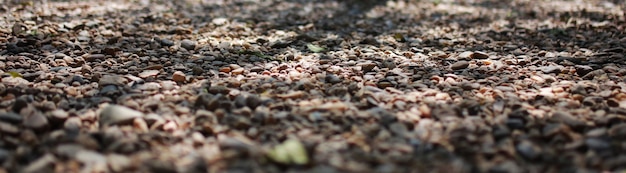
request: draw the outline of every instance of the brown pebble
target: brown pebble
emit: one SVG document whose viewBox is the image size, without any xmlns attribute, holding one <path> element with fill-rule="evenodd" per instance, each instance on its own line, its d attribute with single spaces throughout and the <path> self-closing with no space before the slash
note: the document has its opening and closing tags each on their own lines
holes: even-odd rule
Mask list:
<svg viewBox="0 0 626 173">
<path fill-rule="evenodd" d="M 186 76 L 183 72 L 179 71 L 176 71 L 172 76 L 172 80 L 176 82 L 182 83 L 186 81 Z"/>
</svg>

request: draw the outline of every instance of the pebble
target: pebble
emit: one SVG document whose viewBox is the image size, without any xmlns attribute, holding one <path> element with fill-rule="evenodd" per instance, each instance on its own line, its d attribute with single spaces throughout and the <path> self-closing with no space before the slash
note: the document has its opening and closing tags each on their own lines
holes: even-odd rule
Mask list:
<svg viewBox="0 0 626 173">
<path fill-rule="evenodd" d="M 66 120 L 63 125 L 64 129 L 72 130 L 76 129 L 80 129 L 82 125 L 82 120 L 80 118 L 76 117 L 71 117 Z"/>
<path fill-rule="evenodd" d="M 336 84 L 342 82 L 342 79 L 339 77 L 333 74 L 328 74 L 330 75 L 326 75 L 325 80 L 327 82 L 332 84 Z"/>
<path fill-rule="evenodd" d="M 142 78 L 147 78 L 149 77 L 158 75 L 160 71 L 158 70 L 145 70 L 138 74 L 138 76 Z"/>
<path fill-rule="evenodd" d="M 575 65 L 576 73 L 579 76 L 584 76 L 590 72 L 593 71 L 593 68 L 589 66 L 585 65 Z"/>
<path fill-rule="evenodd" d="M 29 173 L 50 172 L 50 167 L 54 165 L 53 164 L 57 162 L 58 159 L 52 154 L 45 154 L 36 160 L 32 162 L 27 166 L 20 171 L 20 172 L 27 173 Z"/>
<path fill-rule="evenodd" d="M 460 60 L 470 60 L 472 59 L 471 55 L 472 57 L 472 53 L 473 55 L 474 53 L 470 51 L 464 51 L 466 52 L 461 52 L 463 53 L 459 54 L 457 59 Z"/>
<path fill-rule="evenodd" d="M 535 145 L 528 141 L 522 141 L 516 146 L 516 150 L 519 154 L 527 159 L 533 160 L 538 158 L 540 155 L 540 148 L 536 147 Z"/>
<path fill-rule="evenodd" d="M 4 149 L 0 148 L 0 165 L 3 165 L 5 161 L 6 161 L 10 158 L 11 154 L 10 152 Z"/>
<path fill-rule="evenodd" d="M 15 124 L 23 121 L 23 117 L 20 115 L 14 112 L 2 112 L 4 113 L 0 113 L 0 121 L 2 121 Z"/>
<path fill-rule="evenodd" d="M 75 159 L 86 165 L 99 164 L 106 164 L 107 160 L 107 158 L 103 155 L 97 152 L 83 149 L 83 150 L 76 151 L 78 152 L 74 155 Z"/>
<path fill-rule="evenodd" d="M 476 51 L 474 52 L 470 55 L 471 60 L 472 59 L 485 59 L 489 58 L 489 55 L 487 53 L 479 51 Z"/>
<path fill-rule="evenodd" d="M 561 72 L 561 68 L 563 67 L 559 66 L 545 66 L 540 68 L 542 72 L 546 73 L 547 74 L 553 73 L 557 73 L 557 74 Z"/>
<path fill-rule="evenodd" d="M 65 111 L 61 109 L 56 109 L 58 110 L 54 110 L 48 113 L 48 114 L 51 119 L 58 120 L 64 120 L 68 118 L 70 114 Z"/>
<path fill-rule="evenodd" d="M 186 39 L 182 41 L 181 42 L 181 47 L 186 49 L 189 50 L 194 50 L 196 47 L 196 42 Z"/>
<path fill-rule="evenodd" d="M 171 40 L 165 38 L 161 38 L 163 39 L 160 39 L 160 43 L 161 45 L 166 47 L 173 46 L 175 43 Z"/>
<path fill-rule="evenodd" d="M 582 126 L 585 124 L 580 120 L 579 120 L 571 114 L 567 112 L 559 111 L 554 113 L 553 113 L 550 119 L 551 120 L 559 123 L 563 123 L 571 127 L 577 127 Z"/>
<path fill-rule="evenodd" d="M 468 61 L 460 60 L 462 61 L 458 61 L 452 64 L 450 67 L 452 70 L 458 70 L 467 68 L 469 66 L 469 62 Z"/>
<path fill-rule="evenodd" d="M 186 80 L 186 76 L 183 72 L 179 71 L 175 71 L 177 72 L 174 72 L 172 76 L 172 80 L 179 83 L 184 83 Z"/>
<path fill-rule="evenodd" d="M 43 128 L 47 127 L 49 123 L 47 118 L 41 113 L 39 112 L 35 112 L 35 113 L 25 116 L 23 123 L 24 127 L 29 128 L 36 130 L 42 130 Z"/>
<path fill-rule="evenodd" d="M 2 132 L 2 134 L 16 135 L 19 134 L 20 130 L 18 127 L 13 125 L 9 123 L 4 122 L 0 122 L 0 132 Z"/>
<path fill-rule="evenodd" d="M 114 125 L 123 124 L 133 122 L 131 121 L 135 118 L 142 117 L 145 115 L 143 113 L 129 108 L 124 106 L 116 105 L 109 105 L 102 110 L 99 115 L 99 122 L 101 126 Z"/>
<path fill-rule="evenodd" d="M 212 23 L 218 26 L 220 26 L 225 24 L 229 21 L 228 20 L 227 18 L 214 18 L 212 21 Z"/>
<path fill-rule="evenodd" d="M 98 82 L 99 86 L 116 85 L 121 86 L 119 85 L 123 85 L 129 81 L 125 78 L 125 77 L 117 75 L 105 75 L 101 77 Z"/>
<path fill-rule="evenodd" d="M 589 138 L 585 139 L 585 145 L 591 149 L 594 150 L 605 150 L 610 149 L 611 145 L 608 141 L 598 138 Z"/>
<path fill-rule="evenodd" d="M 129 158 L 127 156 L 116 154 L 110 154 L 106 156 L 106 160 L 109 168 L 114 172 L 123 172 L 127 169 L 132 166 L 133 161 Z"/>
<path fill-rule="evenodd" d="M 373 69 L 378 65 L 374 63 L 369 62 L 371 63 L 360 63 L 356 65 L 359 66 L 360 66 L 363 72 L 369 72 L 373 70 Z"/>
</svg>

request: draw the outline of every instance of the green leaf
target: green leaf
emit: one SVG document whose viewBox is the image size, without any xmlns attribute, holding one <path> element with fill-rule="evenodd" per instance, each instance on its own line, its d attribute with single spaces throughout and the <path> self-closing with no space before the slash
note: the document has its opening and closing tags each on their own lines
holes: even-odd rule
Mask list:
<svg viewBox="0 0 626 173">
<path fill-rule="evenodd" d="M 297 140 L 290 139 L 275 147 L 266 155 L 274 161 L 283 164 L 290 164 L 303 165 L 308 163 L 309 159 L 305 148 L 301 142 Z"/>
<path fill-rule="evenodd" d="M 11 75 L 10 76 L 15 78 L 20 77 L 21 79 L 22 75 L 20 73 L 13 71 L 9 71 L 11 72 L 5 72 Z"/>
<path fill-rule="evenodd" d="M 322 47 L 312 44 L 308 44 L 306 45 L 309 50 L 314 53 L 317 53 L 325 51 L 326 50 Z"/>
</svg>

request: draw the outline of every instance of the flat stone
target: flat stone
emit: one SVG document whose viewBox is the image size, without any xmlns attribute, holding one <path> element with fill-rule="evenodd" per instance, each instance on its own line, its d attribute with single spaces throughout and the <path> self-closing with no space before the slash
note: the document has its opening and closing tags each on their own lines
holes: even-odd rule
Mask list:
<svg viewBox="0 0 626 173">
<path fill-rule="evenodd" d="M 98 82 L 99 86 L 114 85 L 122 85 L 128 82 L 128 81 L 125 77 L 117 75 L 103 75 Z"/>
<path fill-rule="evenodd" d="M 142 78 L 147 78 L 151 76 L 155 76 L 159 74 L 160 71 L 158 70 L 145 70 L 138 74 L 138 76 Z"/>
<path fill-rule="evenodd" d="M 23 121 L 23 117 L 20 115 L 16 113 L 12 112 L 2 112 L 4 113 L 0 113 L 0 121 L 11 123 L 16 124 L 14 123 L 19 123 Z"/>
<path fill-rule="evenodd" d="M 27 80 L 23 78 L 19 77 L 14 77 L 8 76 L 10 77 L 5 77 L 1 80 L 5 85 L 12 86 L 23 85 L 27 85 L 31 83 Z"/>
<path fill-rule="evenodd" d="M 2 134 L 16 135 L 19 134 L 20 131 L 18 127 L 8 123 L 4 122 L 0 122 L 0 132 L 2 132 Z"/>
<path fill-rule="evenodd" d="M 561 68 L 563 67 L 560 66 L 545 66 L 540 68 L 542 72 L 547 73 L 545 74 L 555 73 L 559 73 L 561 72 Z"/>
<path fill-rule="evenodd" d="M 579 120 L 571 114 L 567 112 L 560 111 L 552 114 L 552 115 L 550 118 L 550 120 L 560 123 L 563 123 L 571 127 L 575 127 L 582 126 L 585 124 L 580 120 Z"/>
<path fill-rule="evenodd" d="M 462 60 L 469 60 L 473 59 L 471 57 L 471 55 L 474 53 L 470 51 L 464 51 L 466 52 L 461 52 L 463 53 L 459 54 L 457 59 Z"/>
<path fill-rule="evenodd" d="M 143 113 L 129 108 L 124 106 L 116 105 L 110 105 L 106 107 L 100 112 L 99 122 L 101 126 L 114 125 L 128 123 L 133 122 L 131 121 L 135 118 L 142 117 L 145 115 Z"/>
<path fill-rule="evenodd" d="M 469 62 L 467 61 L 461 60 L 463 61 L 460 61 L 456 62 L 449 66 L 453 70 L 458 70 L 467 68 L 469 66 Z"/>
<path fill-rule="evenodd" d="M 54 163 L 57 162 L 57 158 L 53 156 L 55 155 L 49 154 L 47 154 L 43 156 L 32 162 L 27 166 L 23 169 L 22 168 L 21 172 L 26 173 L 47 172 L 48 172 L 53 169 Z"/>
<path fill-rule="evenodd" d="M 585 145 L 591 149 L 596 150 L 605 150 L 610 149 L 611 145 L 608 141 L 603 139 L 597 138 L 588 138 L 586 139 L 585 140 Z"/>
<path fill-rule="evenodd" d="M 107 162 L 107 158 L 103 155 L 97 152 L 92 151 L 88 150 L 81 150 L 76 153 L 75 158 L 77 160 L 84 164 L 90 165 L 91 164 L 104 164 Z"/>
<path fill-rule="evenodd" d="M 489 58 L 489 55 L 487 53 L 479 51 L 476 51 L 474 52 L 470 55 L 471 60 L 472 59 L 485 59 Z"/>
</svg>

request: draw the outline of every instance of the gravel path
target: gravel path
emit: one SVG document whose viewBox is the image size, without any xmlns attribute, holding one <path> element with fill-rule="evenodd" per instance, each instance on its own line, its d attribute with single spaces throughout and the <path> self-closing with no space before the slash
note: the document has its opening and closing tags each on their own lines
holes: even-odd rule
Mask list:
<svg viewBox="0 0 626 173">
<path fill-rule="evenodd" d="M 626 172 L 626 4 L 620 1 L 466 0 L 377 1 L 371 0 L 213 0 L 159 1 L 155 0 L 75 1 L 36 0 L 32 1 L 0 0 L 0 173 L 73 172 L 306 172 L 314 173 L 349 172 Z"/>
</svg>

